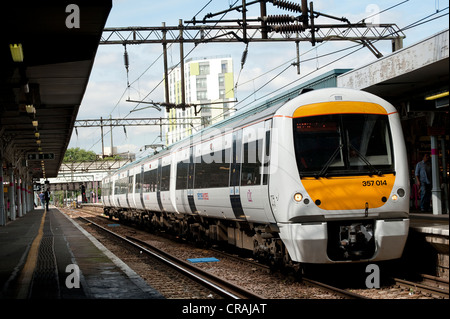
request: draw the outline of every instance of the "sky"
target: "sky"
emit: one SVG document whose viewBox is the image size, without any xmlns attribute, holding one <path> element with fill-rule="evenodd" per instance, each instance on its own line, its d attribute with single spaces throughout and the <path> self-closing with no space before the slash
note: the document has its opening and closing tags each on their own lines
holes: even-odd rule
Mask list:
<svg viewBox="0 0 450 319">
<path fill-rule="evenodd" d="M 245 47 L 244 43 L 213 43 L 197 45 L 185 44 L 184 49 L 185 54 L 192 50 L 188 58 L 231 55 L 234 63 L 234 79 L 237 86 L 235 93 L 238 109 L 247 109 L 268 99 L 272 95 L 277 94 L 293 86 L 285 86 L 293 81 L 295 86 L 336 68 L 356 68 L 372 62 L 377 58 L 365 47 L 351 54 L 355 43 L 346 41 L 330 41 L 313 47 L 309 42 L 300 42 L 301 71 L 298 75 L 296 67 L 288 65 L 295 61 L 296 53 L 295 43 L 249 43 L 247 59 L 241 71 L 241 57 Z M 157 118 L 165 116 L 164 107 L 161 112 L 153 108 L 130 112 L 134 109 L 139 109 L 148 105 L 127 102 L 126 99 L 164 102 L 163 76 L 162 45 L 158 44 L 127 45 L 129 60 L 128 80 L 131 86 L 127 87 L 127 74 L 123 60 L 124 49 L 123 45 L 99 45 L 87 88 L 78 113 L 77 120 L 108 118 Z M 314 0 L 314 10 L 333 16 L 346 18 L 354 24 L 365 18 L 374 23 L 394 23 L 401 29 L 419 21 L 434 20 L 404 30 L 405 38 L 403 44 L 406 47 L 433 35 L 449 27 L 449 0 L 392 0 L 388 1 L 340 0 Z M 187 21 L 195 17 L 200 21 L 206 14 L 219 12 L 229 8 L 237 0 L 171 0 L 159 1 L 137 0 L 113 0 L 113 5 L 105 27 L 154 26 L 161 26 L 164 21 L 167 26 L 177 26 L 180 19 Z M 159 126 L 129 126 L 113 128 L 113 145 L 121 152 L 135 153 L 138 158 L 151 154 L 151 149 L 144 150 L 144 145 L 164 143 L 161 139 Z M 102 154 L 102 148 L 100 128 L 77 128 L 72 135 L 69 148 L 76 147 Z M 179 46 L 176 44 L 168 49 L 168 60 L 169 66 L 179 63 Z M 391 53 L 391 41 L 379 41 L 374 45 L 384 55 Z M 270 15 L 279 14 L 297 15 L 286 10 L 280 11 L 269 2 L 266 9 Z M 248 6 L 247 18 L 259 16 L 259 5 Z M 109 128 L 104 128 L 104 147 L 111 147 L 111 137 Z M 241 19 L 240 13 L 234 11 L 226 14 L 225 19 Z M 333 24 L 339 21 L 323 18 L 315 23 Z M 288 0 L 299 4 L 300 0 Z"/>
</svg>

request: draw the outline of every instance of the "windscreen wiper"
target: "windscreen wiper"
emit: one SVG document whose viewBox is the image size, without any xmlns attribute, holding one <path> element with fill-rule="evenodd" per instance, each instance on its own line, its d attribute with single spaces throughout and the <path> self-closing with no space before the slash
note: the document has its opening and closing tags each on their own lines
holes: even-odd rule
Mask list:
<svg viewBox="0 0 450 319">
<path fill-rule="evenodd" d="M 349 144 L 349 145 L 356 153 L 364 162 L 369 168 L 371 172 L 372 172 L 379 176 L 382 176 L 383 174 L 381 171 L 381 170 L 376 169 L 368 160 L 365 156 L 358 151 L 353 145 Z M 372 174 L 368 175 L 371 176 L 372 176 Z"/>
<path fill-rule="evenodd" d="M 330 158 L 326 163 L 321 170 L 316 176 L 316 178 L 320 177 L 324 177 L 326 173 L 326 172 L 338 154 L 343 147 L 343 144 L 340 144 L 336 150 L 334 152 Z"/>
</svg>

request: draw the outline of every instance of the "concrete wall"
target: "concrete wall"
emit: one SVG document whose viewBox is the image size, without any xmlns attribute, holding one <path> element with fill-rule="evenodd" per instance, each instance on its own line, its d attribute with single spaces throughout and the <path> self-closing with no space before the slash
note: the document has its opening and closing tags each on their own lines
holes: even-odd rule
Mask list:
<svg viewBox="0 0 450 319">
<path fill-rule="evenodd" d="M 449 30 L 447 29 L 427 39 L 391 54 L 362 67 L 346 73 L 338 77 L 336 86 L 341 87 L 357 89 L 363 89 L 391 79 L 413 71 L 425 66 L 449 57 Z"/>
</svg>

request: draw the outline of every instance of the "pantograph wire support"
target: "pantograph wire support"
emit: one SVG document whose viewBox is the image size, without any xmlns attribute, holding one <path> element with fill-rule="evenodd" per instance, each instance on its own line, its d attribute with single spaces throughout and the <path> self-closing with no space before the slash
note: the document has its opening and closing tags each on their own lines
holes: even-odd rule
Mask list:
<svg viewBox="0 0 450 319">
<path fill-rule="evenodd" d="M 126 44 L 123 44 L 124 48 L 124 63 L 126 71 L 127 80 L 127 84 L 128 92 L 129 93 L 130 86 L 129 81 L 129 58 L 128 53 L 126 48 Z M 130 96 L 128 96 L 128 99 L 130 99 Z"/>
</svg>

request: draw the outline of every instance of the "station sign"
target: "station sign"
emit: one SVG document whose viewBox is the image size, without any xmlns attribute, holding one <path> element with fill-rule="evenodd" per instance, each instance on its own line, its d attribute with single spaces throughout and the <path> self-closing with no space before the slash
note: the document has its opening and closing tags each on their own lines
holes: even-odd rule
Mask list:
<svg viewBox="0 0 450 319">
<path fill-rule="evenodd" d="M 27 155 L 27 160 L 47 160 L 54 160 L 55 158 L 55 157 L 54 153 L 42 153 L 44 154 L 36 153 L 30 153 L 28 154 Z"/>
</svg>

